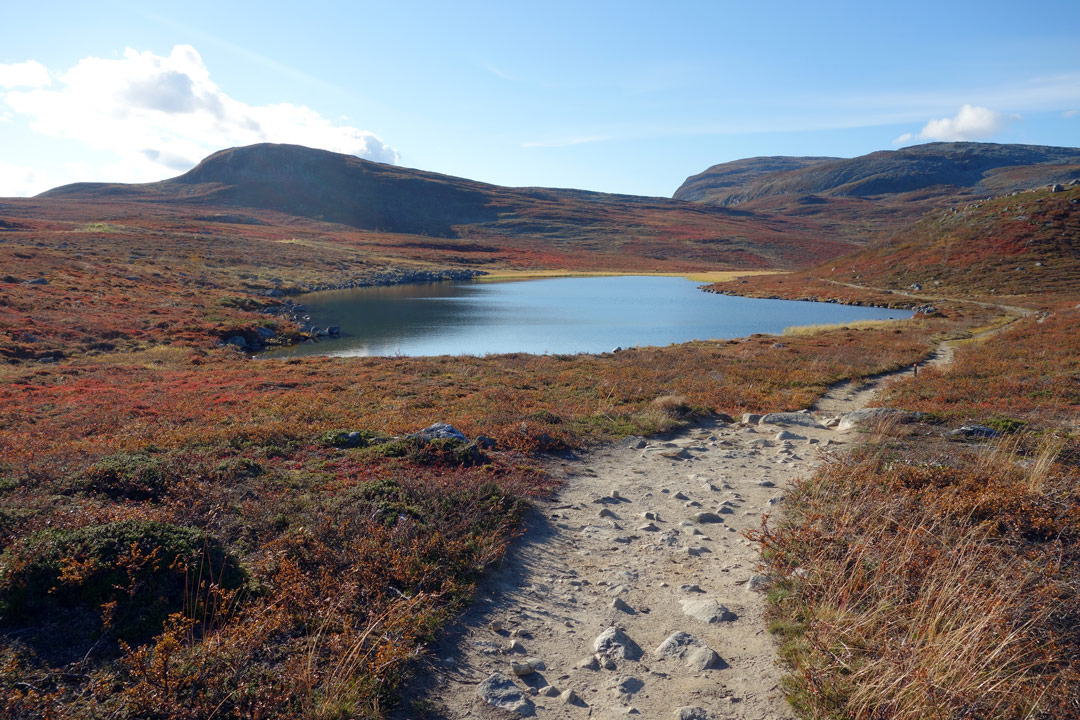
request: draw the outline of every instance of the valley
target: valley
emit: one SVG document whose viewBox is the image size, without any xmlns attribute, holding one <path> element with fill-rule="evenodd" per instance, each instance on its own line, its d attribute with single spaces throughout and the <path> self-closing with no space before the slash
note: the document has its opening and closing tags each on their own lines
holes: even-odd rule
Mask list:
<svg viewBox="0 0 1080 720">
<path fill-rule="evenodd" d="M 692 176 L 671 200 L 542 188 L 506 188 L 290 145 L 256 145 L 217 152 L 180 177 L 145 185 L 79 184 L 0 202 L 0 702 L 5 717 L 306 718 L 506 717 L 476 694 L 476 686 L 497 671 L 543 716 L 575 718 L 633 707 L 648 717 L 727 717 L 1064 718 L 1080 716 L 1079 607 L 1080 447 L 1080 150 L 966 143 L 934 143 L 860 158 L 752 158 Z M 480 276 L 603 273 L 725 274 L 709 290 L 734 295 L 916 309 L 911 319 L 599 353 L 270 358 L 253 350 L 312 340 L 303 302 L 313 291 Z M 655 649 L 676 630 L 687 630 L 725 662 L 696 669 Z M 738 617 L 715 623 L 683 616 L 693 584 Z M 641 664 L 592 645 L 609 626 L 618 626 L 645 650 Z M 813 428 L 753 420 L 767 412 L 814 418 Z M 867 402 L 877 408 L 838 430 L 842 415 Z M 513 675 L 538 649 L 544 668 Z M 699 527 L 694 512 L 723 518 Z M 952 362 L 928 362 L 945 346 Z"/>
</svg>

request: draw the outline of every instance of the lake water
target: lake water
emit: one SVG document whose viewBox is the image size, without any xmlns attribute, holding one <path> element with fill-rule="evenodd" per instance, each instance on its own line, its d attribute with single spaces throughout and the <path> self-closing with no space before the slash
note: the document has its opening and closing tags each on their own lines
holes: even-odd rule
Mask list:
<svg viewBox="0 0 1080 720">
<path fill-rule="evenodd" d="M 701 292 L 696 282 L 676 277 L 614 277 L 562 278 L 521 281 L 448 283 L 330 291 L 308 294 L 299 299 L 318 326 L 340 325 L 343 336 L 266 353 L 274 358 L 307 355 L 352 356 L 489 354 L 514 352 L 566 354 L 607 352 L 616 347 L 659 346 L 695 340 L 743 337 L 755 333 L 778 333 L 790 326 L 911 317 L 911 312 L 834 304 L 742 298 Z"/>
</svg>

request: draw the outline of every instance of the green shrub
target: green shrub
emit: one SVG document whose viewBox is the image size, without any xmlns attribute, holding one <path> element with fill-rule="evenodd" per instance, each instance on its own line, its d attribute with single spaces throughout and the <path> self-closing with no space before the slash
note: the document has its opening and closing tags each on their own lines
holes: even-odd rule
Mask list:
<svg viewBox="0 0 1080 720">
<path fill-rule="evenodd" d="M 122 453 L 104 458 L 82 474 L 79 485 L 86 490 L 103 494 L 113 499 L 126 498 L 136 500 L 156 499 L 163 495 L 172 476 L 169 466 L 165 459 L 144 453 Z"/>
<path fill-rule="evenodd" d="M 102 614 L 103 620 L 121 640 L 141 642 L 160 632 L 164 621 L 170 613 L 181 612 L 200 620 L 209 612 L 206 602 L 212 585 L 227 590 L 241 588 L 246 578 L 238 562 L 227 554 L 219 541 L 194 528 L 142 520 L 127 520 L 69 530 L 40 531 L 8 547 L 0 556 L 0 623 L 31 622 L 48 617 L 53 609 L 74 608 Z"/>
</svg>

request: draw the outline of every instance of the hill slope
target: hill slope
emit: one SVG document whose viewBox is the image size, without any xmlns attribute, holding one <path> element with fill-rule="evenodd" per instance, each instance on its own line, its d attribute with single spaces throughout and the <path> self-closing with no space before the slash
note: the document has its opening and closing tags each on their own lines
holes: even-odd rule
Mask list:
<svg viewBox="0 0 1080 720">
<path fill-rule="evenodd" d="M 909 300 L 892 292 L 951 297 L 1015 298 L 1014 303 L 1025 297 L 1036 304 L 1052 303 L 1055 297 L 1073 297 L 1080 293 L 1080 184 L 1057 193 L 1045 188 L 970 204 L 959 208 L 934 212 L 885 241 L 877 242 L 814 267 L 790 275 L 750 278 L 738 284 L 738 294 L 845 300 L 851 285 L 886 290 L 876 301 L 884 304 Z M 719 292 L 729 292 L 735 287 L 722 283 L 712 287 Z"/>
<path fill-rule="evenodd" d="M 209 212 L 243 208 L 280 213 L 372 231 L 447 238 L 481 239 L 493 245 L 528 242 L 547 252 L 628 254 L 658 260 L 677 259 L 700 265 L 727 267 L 796 267 L 840 253 L 851 246 L 834 238 L 817 222 L 675 200 L 548 188 L 507 188 L 434 173 L 371 162 L 356 157 L 292 145 L 260 144 L 216 152 L 186 174 L 166 181 L 140 185 L 82 183 L 53 189 L 36 198 L 58 206 L 65 203 L 154 204 L 171 212 L 205 217 Z"/>
<path fill-rule="evenodd" d="M 744 159 L 712 166 L 703 172 L 688 178 L 673 195 L 673 199 L 697 202 L 716 202 L 718 198 L 725 198 L 729 193 L 736 192 L 765 176 L 800 169 L 827 162 L 841 160 L 833 157 L 808 157 L 769 156 Z"/>
<path fill-rule="evenodd" d="M 753 172 L 746 172 L 748 161 L 744 160 L 712 166 L 704 172 L 687 179 L 673 197 L 722 205 L 732 205 L 770 196 L 787 195 L 820 195 L 828 197 L 861 197 L 902 194 L 935 189 L 937 194 L 955 193 L 957 189 L 979 194 L 1000 194 L 1080 177 L 1080 149 L 1026 145 L 956 142 L 923 144 L 892 151 L 881 151 L 850 159 L 799 158 L 762 158 L 753 160 L 807 160 L 801 167 L 793 162 L 776 162 L 771 172 L 765 164 Z"/>
</svg>

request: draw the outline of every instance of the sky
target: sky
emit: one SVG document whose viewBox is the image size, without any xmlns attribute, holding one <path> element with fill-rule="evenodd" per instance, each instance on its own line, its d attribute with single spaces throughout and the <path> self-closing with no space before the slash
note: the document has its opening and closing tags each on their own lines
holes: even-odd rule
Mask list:
<svg viewBox="0 0 1080 720">
<path fill-rule="evenodd" d="M 76 181 L 149 182 L 179 175 L 216 150 L 259 142 L 295 143 L 502 185 L 563 187 L 669 197 L 685 178 L 717 163 L 761 155 L 853 156 L 941 139 L 1080 147 L 1080 9 L 1074 0 L 1044 0 L 1031 8 L 994 0 L 882 2 L 603 1 L 487 2 L 366 2 L 186 1 L 182 3 L 55 0 L 49 3 L 8 3 L 0 31 L 0 196 L 25 196 Z"/>
</svg>

